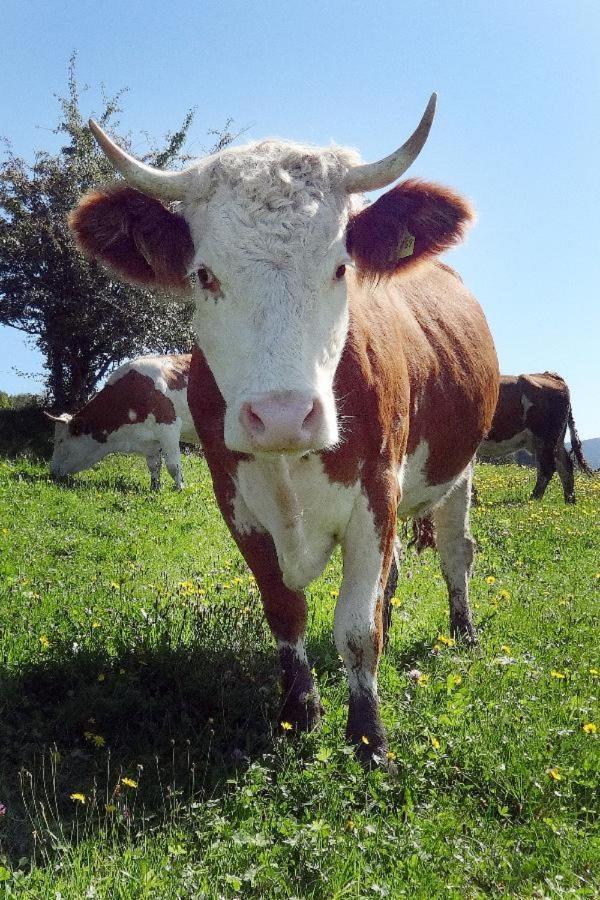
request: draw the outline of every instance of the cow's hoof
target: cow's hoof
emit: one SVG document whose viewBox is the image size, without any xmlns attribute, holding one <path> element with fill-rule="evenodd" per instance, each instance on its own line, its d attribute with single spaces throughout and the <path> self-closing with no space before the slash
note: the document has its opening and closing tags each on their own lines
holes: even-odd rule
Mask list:
<svg viewBox="0 0 600 900">
<path fill-rule="evenodd" d="M 468 647 L 474 647 L 478 645 L 478 636 L 475 628 L 470 619 L 462 617 L 456 617 L 451 622 L 451 634 L 456 641 Z"/>
<path fill-rule="evenodd" d="M 376 746 L 366 745 L 362 739 L 361 743 L 356 746 L 356 756 L 361 765 L 368 771 L 375 770 L 386 771 L 391 774 L 397 774 L 397 767 L 394 761 L 394 756 L 389 752 L 387 744 L 379 744 Z"/>
<path fill-rule="evenodd" d="M 279 715 L 280 728 L 285 731 L 301 731 L 305 732 L 312 731 L 319 725 L 323 711 L 318 694 L 314 691 L 307 695 L 302 695 L 294 697 L 288 697 L 281 709 Z"/>
</svg>

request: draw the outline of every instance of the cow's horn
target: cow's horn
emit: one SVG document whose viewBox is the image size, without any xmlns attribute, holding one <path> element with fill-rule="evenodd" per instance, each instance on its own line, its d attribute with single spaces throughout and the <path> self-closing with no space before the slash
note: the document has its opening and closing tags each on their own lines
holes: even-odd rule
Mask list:
<svg viewBox="0 0 600 900">
<path fill-rule="evenodd" d="M 131 186 L 155 198 L 167 200 L 180 200 L 184 197 L 188 173 L 163 171 L 149 166 L 134 158 L 113 142 L 94 120 L 90 118 L 89 127 L 104 153 Z"/>
<path fill-rule="evenodd" d="M 71 421 L 72 415 L 68 413 L 63 413 L 58 416 L 56 416 L 45 410 L 44 409 L 43 413 L 48 419 L 54 422 L 60 422 L 67 423 Z"/>
<path fill-rule="evenodd" d="M 395 181 L 406 171 L 418 156 L 426 141 L 433 121 L 436 106 L 437 94 L 433 92 L 417 128 L 406 142 L 392 154 L 381 160 L 373 163 L 356 166 L 349 170 L 345 178 L 344 185 L 349 193 L 369 191 L 383 188 Z"/>
</svg>

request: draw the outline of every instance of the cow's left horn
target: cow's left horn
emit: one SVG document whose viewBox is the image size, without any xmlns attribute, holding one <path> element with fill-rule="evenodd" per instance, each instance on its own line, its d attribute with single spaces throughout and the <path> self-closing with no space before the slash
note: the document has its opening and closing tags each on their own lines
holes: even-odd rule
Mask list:
<svg viewBox="0 0 600 900">
<path fill-rule="evenodd" d="M 131 186 L 155 198 L 167 200 L 180 200 L 184 198 L 187 181 L 187 173 L 165 171 L 151 167 L 133 157 L 113 142 L 94 120 L 90 118 L 89 127 L 104 153 Z"/>
<path fill-rule="evenodd" d="M 405 143 L 396 151 L 382 160 L 373 163 L 356 166 L 349 170 L 344 181 L 344 185 L 349 193 L 369 191 L 383 188 L 395 181 L 406 171 L 418 156 L 426 141 L 433 121 L 436 106 L 437 94 L 433 92 L 417 128 Z"/>
</svg>

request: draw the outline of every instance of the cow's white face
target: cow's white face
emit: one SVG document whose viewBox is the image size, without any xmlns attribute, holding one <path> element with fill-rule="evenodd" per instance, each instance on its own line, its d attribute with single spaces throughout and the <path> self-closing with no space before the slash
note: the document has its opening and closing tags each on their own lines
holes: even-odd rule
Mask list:
<svg viewBox="0 0 600 900">
<path fill-rule="evenodd" d="M 72 435 L 69 430 L 69 420 L 64 421 L 56 421 L 55 425 L 54 444 L 53 454 L 50 463 L 51 474 L 55 477 L 61 477 L 77 473 L 93 465 L 104 457 L 108 452 L 107 445 L 99 442 L 88 434 Z"/>
<path fill-rule="evenodd" d="M 398 150 L 375 163 L 361 164 L 356 152 L 340 147 L 318 148 L 274 139 L 225 149 L 176 173 L 149 168 L 124 152 L 92 121 L 91 128 L 103 149 L 129 184 L 89 193 L 72 213 L 69 221 L 80 247 L 135 283 L 187 293 L 191 276 L 196 279 L 193 290 L 197 308 L 194 323 L 196 338 L 226 403 L 224 438 L 228 448 L 247 453 L 302 453 L 335 445 L 339 436 L 333 385 L 349 325 L 344 269 L 349 251 L 362 277 L 388 277 L 458 241 L 471 215 L 469 205 L 452 192 L 433 184 L 405 181 L 360 212 L 362 192 L 381 189 L 394 183 L 414 161 L 428 136 L 436 103 L 433 94 L 416 130 Z M 179 201 L 174 211 L 160 200 Z"/>
<path fill-rule="evenodd" d="M 210 196 L 200 201 L 183 201 L 180 210 L 188 223 L 194 245 L 194 256 L 191 266 L 196 304 L 194 332 L 226 403 L 224 438 L 227 448 L 243 452 L 300 452 L 334 445 L 339 437 L 333 381 L 346 338 L 348 323 L 345 268 L 351 261 L 344 244 L 351 199 L 335 177 L 348 166 L 349 151 L 317 152 L 310 158 L 305 149 L 279 142 L 266 143 L 222 156 Z"/>
</svg>

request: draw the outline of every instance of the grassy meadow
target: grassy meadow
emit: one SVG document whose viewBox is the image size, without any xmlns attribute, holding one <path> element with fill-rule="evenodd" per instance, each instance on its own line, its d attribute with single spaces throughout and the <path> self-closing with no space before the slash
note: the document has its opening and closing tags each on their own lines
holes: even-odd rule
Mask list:
<svg viewBox="0 0 600 900">
<path fill-rule="evenodd" d="M 480 648 L 466 651 L 449 640 L 446 592 L 434 552 L 407 552 L 394 603 L 393 628 L 380 673 L 380 694 L 398 773 L 363 772 L 344 743 L 347 682 L 332 641 L 332 613 L 341 575 L 338 555 L 310 591 L 309 651 L 326 709 L 322 728 L 311 735 L 289 735 L 278 722 L 278 673 L 273 643 L 263 622 L 258 593 L 218 514 L 204 461 L 192 456 L 185 459 L 186 490 L 178 496 L 165 473 L 160 495 L 150 494 L 144 461 L 112 458 L 64 486 L 52 483 L 42 462 L 0 459 L 0 897 L 72 900 L 83 898 L 432 898 L 600 896 L 599 784 L 600 780 L 600 479 L 577 478 L 578 506 L 565 508 L 556 479 L 541 504 L 527 501 L 534 474 L 521 468 L 480 466 L 476 475 L 481 505 L 473 511 L 473 529 L 479 548 L 472 585 L 472 603 L 480 634 Z"/>
</svg>

